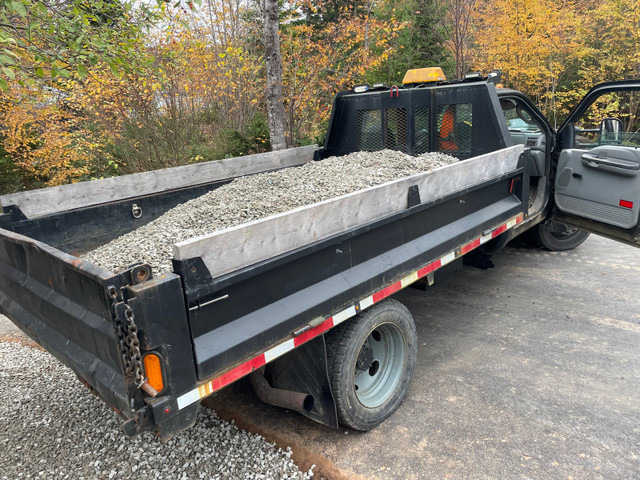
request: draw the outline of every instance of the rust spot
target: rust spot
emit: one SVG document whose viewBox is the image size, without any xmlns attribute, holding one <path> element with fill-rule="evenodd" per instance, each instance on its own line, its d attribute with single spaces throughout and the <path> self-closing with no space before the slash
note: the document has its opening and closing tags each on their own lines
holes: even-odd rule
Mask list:
<svg viewBox="0 0 640 480">
<path fill-rule="evenodd" d="M 145 269 L 139 269 L 136 273 L 136 280 L 139 282 L 141 282 L 147 279 L 149 275 L 147 270 Z"/>
<path fill-rule="evenodd" d="M 76 267 L 82 267 L 84 263 L 84 260 L 80 258 L 71 258 L 69 261 L 70 264 Z"/>
</svg>

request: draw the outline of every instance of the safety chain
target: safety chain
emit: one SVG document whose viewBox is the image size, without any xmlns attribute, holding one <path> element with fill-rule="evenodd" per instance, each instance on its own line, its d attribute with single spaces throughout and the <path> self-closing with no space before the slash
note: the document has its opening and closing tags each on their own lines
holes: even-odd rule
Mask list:
<svg viewBox="0 0 640 480">
<path fill-rule="evenodd" d="M 109 287 L 108 294 L 112 302 L 111 307 L 114 314 L 116 331 L 119 349 L 126 376 L 134 377 L 136 387 L 141 388 L 146 382 L 143 372 L 142 354 L 141 354 L 137 328 L 133 311 L 129 305 L 123 302 L 118 305 L 117 298 L 117 290 L 113 287 Z"/>
</svg>

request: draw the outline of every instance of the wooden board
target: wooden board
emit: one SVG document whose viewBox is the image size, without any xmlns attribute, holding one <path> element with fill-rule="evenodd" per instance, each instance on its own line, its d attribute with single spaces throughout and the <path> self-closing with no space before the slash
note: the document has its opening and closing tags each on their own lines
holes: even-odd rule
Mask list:
<svg viewBox="0 0 640 480">
<path fill-rule="evenodd" d="M 79 183 L 41 189 L 0 196 L 0 206 L 4 207 L 14 205 L 20 208 L 27 218 L 32 218 L 62 211 L 147 195 L 164 191 L 209 183 L 280 168 L 298 165 L 311 161 L 317 145 L 296 148 L 182 166 Z"/>
<path fill-rule="evenodd" d="M 419 174 L 265 218 L 212 233 L 208 235 L 178 243 L 174 247 L 174 256 L 178 261 L 200 256 L 213 277 L 216 277 L 362 225 L 406 209 L 408 189 L 414 185 L 418 186 L 422 203 L 442 197 L 500 176 L 516 169 L 520 155 L 524 150 L 522 144 L 439 168 L 429 173 Z"/>
</svg>

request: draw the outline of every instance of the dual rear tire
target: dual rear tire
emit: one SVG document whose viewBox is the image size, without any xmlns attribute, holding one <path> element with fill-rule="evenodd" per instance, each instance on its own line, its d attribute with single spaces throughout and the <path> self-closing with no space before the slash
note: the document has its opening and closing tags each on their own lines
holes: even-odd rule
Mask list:
<svg viewBox="0 0 640 480">
<path fill-rule="evenodd" d="M 357 430 L 366 431 L 372 429 L 392 414 L 400 405 L 406 394 L 414 372 L 417 354 L 417 333 L 413 319 L 406 307 L 396 300 L 389 299 L 376 304 L 347 322 L 336 327 L 327 333 L 326 337 L 329 378 L 340 422 L 344 425 Z"/>
</svg>

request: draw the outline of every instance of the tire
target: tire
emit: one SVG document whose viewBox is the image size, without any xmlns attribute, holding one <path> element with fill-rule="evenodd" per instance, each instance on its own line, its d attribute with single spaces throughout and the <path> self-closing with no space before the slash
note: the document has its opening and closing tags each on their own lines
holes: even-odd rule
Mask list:
<svg viewBox="0 0 640 480">
<path fill-rule="evenodd" d="M 330 331 L 326 336 L 329 378 L 337 409 L 339 419 L 342 424 L 355 430 L 368 431 L 378 425 L 398 408 L 406 394 L 415 368 L 417 352 L 417 334 L 413 318 L 404 305 L 394 300 L 385 300 Z"/>
<path fill-rule="evenodd" d="M 571 250 L 582 244 L 588 237 L 590 233 L 586 231 L 568 226 L 562 223 L 551 220 L 540 224 L 536 227 L 536 238 L 539 242 L 541 246 L 548 250 L 555 251 Z"/>
</svg>

